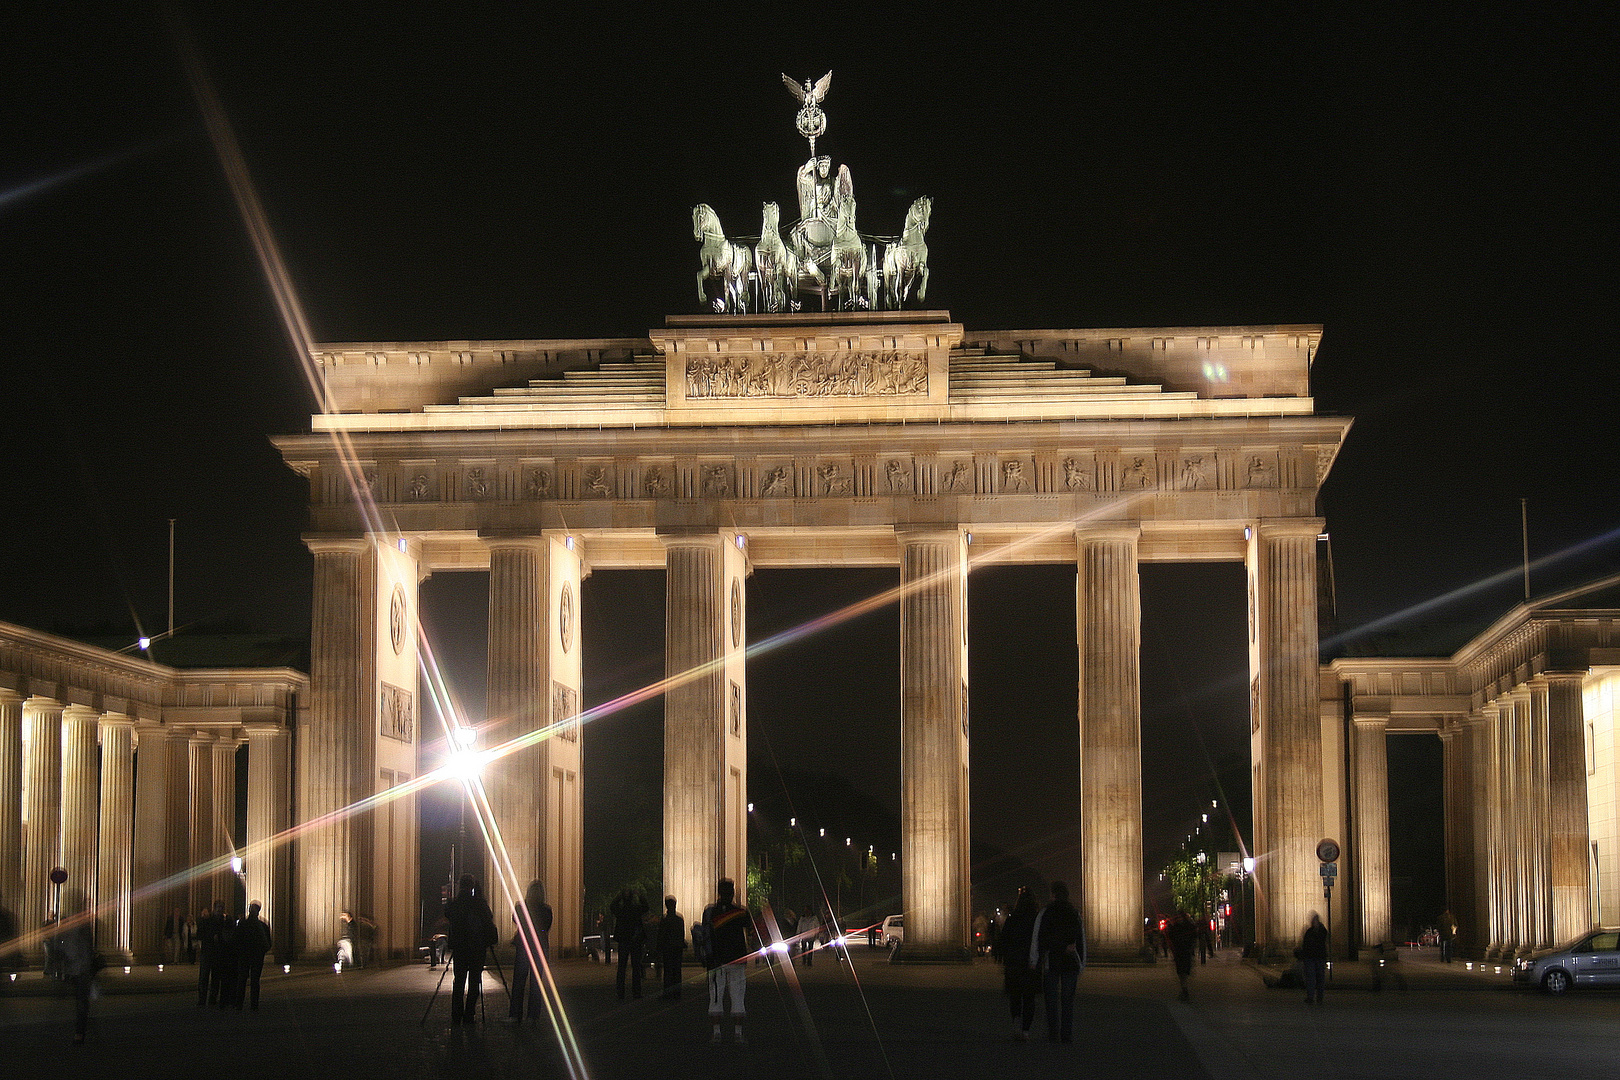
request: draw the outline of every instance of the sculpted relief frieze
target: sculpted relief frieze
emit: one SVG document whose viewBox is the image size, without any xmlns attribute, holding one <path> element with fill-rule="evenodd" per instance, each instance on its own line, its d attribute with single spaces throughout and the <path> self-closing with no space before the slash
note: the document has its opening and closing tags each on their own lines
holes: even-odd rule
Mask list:
<svg viewBox="0 0 1620 1080">
<path fill-rule="evenodd" d="M 492 460 L 416 460 L 364 465 L 359 492 L 389 503 L 598 501 L 727 500 L 1029 495 L 1065 495 L 1104 499 L 1126 496 L 1236 495 L 1248 491 L 1290 492 L 1309 488 L 1323 469 L 1324 452 L 1315 446 L 1274 448 L 1042 449 L 1036 451 L 963 447 L 941 450 L 878 450 L 841 454 L 698 456 Z M 347 503 L 356 496 L 345 476 L 333 469 L 321 477 L 320 503 Z"/>
<path fill-rule="evenodd" d="M 923 396 L 928 395 L 928 364 L 925 356 L 894 352 L 775 353 L 689 356 L 685 368 L 686 399 L 770 399 Z"/>
</svg>

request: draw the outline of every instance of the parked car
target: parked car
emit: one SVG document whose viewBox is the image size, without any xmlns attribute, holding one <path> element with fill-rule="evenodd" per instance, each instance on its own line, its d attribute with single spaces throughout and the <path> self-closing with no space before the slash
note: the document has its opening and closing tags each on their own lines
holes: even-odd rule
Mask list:
<svg viewBox="0 0 1620 1080">
<path fill-rule="evenodd" d="M 1534 954 L 1516 961 L 1513 970 L 1514 983 L 1530 986 L 1538 986 L 1549 994 L 1559 995 L 1576 986 L 1620 986 L 1620 928 L 1603 928 L 1583 935 L 1561 949 Z"/>
<path fill-rule="evenodd" d="M 904 941 L 904 915 L 888 915 L 883 921 L 880 938 L 885 947 L 893 947 Z"/>
</svg>

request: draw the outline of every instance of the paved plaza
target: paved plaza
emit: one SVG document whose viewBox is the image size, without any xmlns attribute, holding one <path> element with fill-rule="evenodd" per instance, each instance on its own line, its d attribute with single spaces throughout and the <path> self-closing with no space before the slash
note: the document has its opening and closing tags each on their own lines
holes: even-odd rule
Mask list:
<svg viewBox="0 0 1620 1080">
<path fill-rule="evenodd" d="M 1341 966 L 1324 1007 L 1306 1007 L 1299 991 L 1267 988 L 1259 971 L 1228 951 L 1195 971 L 1191 1003 L 1174 1001 L 1174 975 L 1167 963 L 1146 969 L 1089 969 L 1082 978 L 1074 1046 L 1049 1045 L 1039 1018 L 1030 1044 L 1012 1041 L 997 967 L 987 962 L 964 967 L 894 967 L 859 949 L 852 969 L 823 956 L 809 969 L 751 968 L 746 1046 L 709 1046 L 700 972 L 689 968 L 687 994 L 678 1002 L 616 999 L 611 968 L 582 961 L 560 962 L 556 976 L 590 1076 L 606 1080 L 654 1075 L 793 1078 L 988 1077 L 1015 1070 L 1020 1078 L 1158 1076 L 1218 1080 L 1326 1078 L 1612 1076 L 1620 1056 L 1620 994 L 1578 994 L 1558 1000 L 1512 990 L 1505 976 L 1438 965 L 1429 954 L 1403 954 L 1404 993 L 1391 983 L 1375 994 L 1366 966 Z M 0 1044 L 11 1076 L 368 1078 L 565 1076 L 550 1026 L 505 1026 L 506 997 L 490 973 L 489 1024 L 453 1031 L 448 1024 L 448 983 L 421 1024 L 440 973 L 411 966 L 343 973 L 307 968 L 267 977 L 259 1013 L 199 1011 L 189 985 L 194 968 L 109 970 L 86 1046 L 71 1046 L 71 1003 L 32 972 L 6 985 L 0 1004 Z"/>
</svg>

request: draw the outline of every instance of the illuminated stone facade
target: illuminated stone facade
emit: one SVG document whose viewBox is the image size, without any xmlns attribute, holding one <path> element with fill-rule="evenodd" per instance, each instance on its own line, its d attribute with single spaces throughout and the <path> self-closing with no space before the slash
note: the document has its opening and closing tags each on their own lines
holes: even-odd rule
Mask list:
<svg viewBox="0 0 1620 1080">
<path fill-rule="evenodd" d="M 48 875 L 54 866 L 68 871 L 59 902 L 68 916 L 95 907 L 99 947 L 111 957 L 161 962 L 164 918 L 176 907 L 194 912 L 218 897 L 240 913 L 247 899 L 258 899 L 277 934 L 277 953 L 291 952 L 289 850 L 283 832 L 291 821 L 289 733 L 308 684 L 303 674 L 287 669 L 181 670 L 0 622 L 0 902 L 13 909 L 24 932 L 39 927 L 58 902 Z M 247 818 L 243 832 L 236 829 L 238 747 L 248 744 Z M 37 959 L 43 946 L 30 940 L 24 954 Z M 232 856 L 243 859 L 240 875 L 232 868 Z"/>
<path fill-rule="evenodd" d="M 1322 669 L 1324 777 L 1350 779 L 1330 784 L 1328 829 L 1345 838 L 1345 872 L 1335 900 L 1336 925 L 1354 924 L 1361 946 L 1391 940 L 1389 835 L 1404 824 L 1388 820 L 1386 733 L 1435 733 L 1444 743 L 1446 901 L 1459 926 L 1459 948 L 1475 957 L 1509 958 L 1563 943 L 1592 925 L 1620 923 L 1620 815 L 1617 811 L 1616 703 L 1620 695 L 1620 577 L 1520 605 L 1449 658 L 1342 658 Z"/>
<path fill-rule="evenodd" d="M 578 690 L 578 628 L 570 654 L 561 636 L 563 590 L 594 570 L 662 567 L 668 575 L 664 883 L 685 912 L 701 911 L 722 872 L 744 883 L 746 775 L 745 579 L 753 567 L 887 565 L 901 568 L 903 902 L 908 918 L 904 957 L 962 957 L 970 938 L 966 588 L 969 567 L 978 559 L 1075 565 L 1084 583 L 1075 632 L 1083 656 L 1076 704 L 1082 749 L 1083 902 L 1097 957 L 1136 958 L 1142 947 L 1137 565 L 1144 561 L 1236 561 L 1249 567 L 1251 651 L 1256 678 L 1257 827 L 1273 857 L 1261 861 L 1265 940 L 1290 939 L 1316 892 L 1313 855 L 1322 816 L 1316 644 L 1315 499 L 1350 422 L 1315 415 L 1307 384 L 1319 326 L 1014 331 L 971 334 L 942 311 L 845 314 L 675 317 L 643 339 L 343 344 L 317 350 L 330 411 L 314 417 L 311 434 L 276 440 L 288 464 L 309 478 L 317 583 L 310 726 L 352 757 L 371 741 L 379 680 L 367 668 L 385 628 L 364 626 L 365 597 L 381 595 L 360 564 L 323 572 L 327 550 L 406 551 L 418 574 L 490 569 L 490 709 L 502 739 L 544 730 L 534 760 L 491 765 L 497 818 L 512 854 L 513 891 L 537 867 L 553 900 L 580 895 L 579 749 L 589 730 L 562 745 L 554 683 Z M 304 908 L 318 921 L 359 886 L 324 869 L 363 862 L 368 841 L 350 826 L 312 831 L 298 860 Z M 373 774 L 311 764 L 301 780 L 303 817 L 374 794 Z M 559 905 L 553 939 L 565 948 L 580 940 L 579 911 Z"/>
</svg>

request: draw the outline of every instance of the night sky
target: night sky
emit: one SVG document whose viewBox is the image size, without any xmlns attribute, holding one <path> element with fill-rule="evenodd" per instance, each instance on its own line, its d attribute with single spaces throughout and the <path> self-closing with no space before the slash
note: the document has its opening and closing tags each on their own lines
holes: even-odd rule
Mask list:
<svg viewBox="0 0 1620 1080">
<path fill-rule="evenodd" d="M 969 330 L 1322 322 L 1326 331 L 1312 376 L 1318 411 L 1356 419 L 1321 497 L 1333 558 L 1335 652 L 1448 652 L 1520 598 L 1520 498 L 1528 501 L 1535 593 L 1594 577 L 1618 564 L 1613 319 L 1615 290 L 1614 21 L 1611 7 L 1473 5 L 1453 15 L 1346 16 L 1334 4 L 1245 13 L 958 22 L 865 6 L 848 19 L 821 5 L 745 22 L 697 8 L 613 30 L 603 17 L 508 13 L 498 5 L 332 5 L 315 15 L 182 3 L 319 341 L 641 336 L 671 314 L 697 311 L 689 207 L 707 201 L 731 233 L 756 232 L 763 199 L 789 204 L 804 149 L 780 75 L 834 75 L 821 149 L 853 171 L 863 230 L 896 233 L 913 197 L 934 196 L 928 306 L 946 309 Z M 92 4 L 58 14 L 9 13 L 0 32 L 0 266 L 3 272 L 6 523 L 0 530 L 0 619 L 80 635 L 134 636 L 164 625 L 168 518 L 178 518 L 177 620 L 184 626 L 307 635 L 311 560 L 300 541 L 306 492 L 265 438 L 305 430 L 313 407 L 160 14 Z M 1076 876 L 1073 568 L 1027 567 L 977 572 L 970 583 L 974 841 L 1050 876 Z M 1190 830 L 1219 775 L 1247 776 L 1241 571 L 1231 566 L 1144 567 L 1144 790 L 1150 867 Z M 752 788 L 792 798 L 792 771 L 829 773 L 891 811 L 898 806 L 898 616 L 892 607 L 758 660 L 750 676 Z M 624 869 L 612 858 L 658 827 L 622 797 L 661 775 L 658 704 L 605 720 L 587 737 L 588 875 L 603 887 Z M 662 575 L 601 572 L 584 586 L 587 704 L 662 675 Z M 895 571 L 758 572 L 750 583 L 751 633 L 773 633 L 894 582 Z M 449 669 L 475 712 L 482 699 L 482 580 L 441 574 L 426 585 L 424 607 Z M 1395 739 L 1391 774 L 1438 778 L 1433 750 Z M 1398 880 L 1434 880 L 1437 849 L 1396 850 Z M 1397 806 L 1395 833 L 1418 833 L 1437 802 Z M 880 844 L 885 825 L 847 822 Z"/>
</svg>

